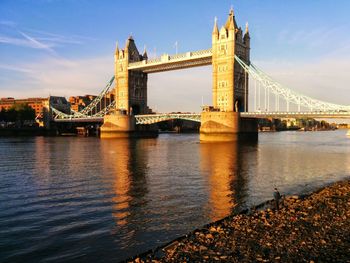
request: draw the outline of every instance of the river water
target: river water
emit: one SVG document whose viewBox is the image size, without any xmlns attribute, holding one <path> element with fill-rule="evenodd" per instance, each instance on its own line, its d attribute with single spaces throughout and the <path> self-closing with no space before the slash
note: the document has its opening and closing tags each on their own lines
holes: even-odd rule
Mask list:
<svg viewBox="0 0 350 263">
<path fill-rule="evenodd" d="M 346 137 L 346 131 L 260 133 L 258 143 L 199 143 L 198 134 L 162 134 L 156 139 L 140 139 L 136 140 L 65 137 L 26 137 L 0 138 L 0 262 L 115 262 L 162 244 L 214 220 L 218 220 L 228 214 L 272 198 L 273 187 L 277 186 L 282 194 L 305 193 L 321 186 L 350 176 L 350 138 Z"/>
</svg>

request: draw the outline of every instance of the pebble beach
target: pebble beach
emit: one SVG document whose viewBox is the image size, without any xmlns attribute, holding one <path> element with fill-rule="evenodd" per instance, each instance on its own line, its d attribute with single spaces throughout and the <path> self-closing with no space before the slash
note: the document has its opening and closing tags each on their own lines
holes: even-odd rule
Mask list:
<svg viewBox="0 0 350 263">
<path fill-rule="evenodd" d="M 195 231 L 164 246 L 135 257 L 126 262 L 350 262 L 350 179 L 325 187 L 307 196 L 288 196 L 281 199 L 279 211 L 275 210 L 274 201 L 269 201 L 262 206 L 253 208 L 238 214 L 229 216 Z"/>
</svg>

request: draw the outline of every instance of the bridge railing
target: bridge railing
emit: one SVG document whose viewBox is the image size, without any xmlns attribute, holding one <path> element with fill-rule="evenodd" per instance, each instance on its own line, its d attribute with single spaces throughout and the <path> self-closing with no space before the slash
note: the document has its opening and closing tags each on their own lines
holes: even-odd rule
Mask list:
<svg viewBox="0 0 350 263">
<path fill-rule="evenodd" d="M 179 53 L 181 54 L 169 55 L 169 60 L 175 60 L 185 58 L 188 56 L 188 53 Z M 190 52 L 189 52 L 190 54 L 192 53 Z"/>
<path fill-rule="evenodd" d="M 163 114 L 157 114 L 139 115 L 135 115 L 136 123 L 137 124 L 151 124 L 169 120 L 179 119 L 192 121 L 196 122 L 200 122 L 201 121 L 200 114 L 198 113 L 165 113 Z"/>
<path fill-rule="evenodd" d="M 192 52 L 191 52 L 193 56 L 205 56 L 203 55 L 208 56 L 212 56 L 212 49 L 210 48 L 211 49 L 200 50 Z"/>
<path fill-rule="evenodd" d="M 146 63 L 156 63 L 161 62 L 161 58 L 159 57 L 157 58 L 155 58 L 146 60 Z"/>
</svg>

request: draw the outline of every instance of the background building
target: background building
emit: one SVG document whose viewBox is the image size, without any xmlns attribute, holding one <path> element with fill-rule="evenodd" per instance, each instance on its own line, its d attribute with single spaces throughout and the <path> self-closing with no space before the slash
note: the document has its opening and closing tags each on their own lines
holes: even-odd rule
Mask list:
<svg viewBox="0 0 350 263">
<path fill-rule="evenodd" d="M 11 108 L 15 106 L 15 104 L 26 104 L 35 110 L 35 114 L 38 115 L 42 113 L 45 102 L 49 99 L 47 98 L 35 98 L 19 99 L 15 99 L 11 97 L 7 97 L 9 98 L 1 98 L 0 101 L 0 110 L 4 110 L 2 109 L 8 110 Z"/>
<path fill-rule="evenodd" d="M 73 111 L 80 111 L 90 104 L 97 96 L 93 95 L 86 95 L 84 96 L 73 96 L 69 97 L 69 102 Z M 114 99 L 114 94 L 110 93 L 107 93 L 101 101 L 101 102 L 98 103 L 96 107 L 97 111 L 99 111 L 103 109 L 111 103 Z"/>
</svg>

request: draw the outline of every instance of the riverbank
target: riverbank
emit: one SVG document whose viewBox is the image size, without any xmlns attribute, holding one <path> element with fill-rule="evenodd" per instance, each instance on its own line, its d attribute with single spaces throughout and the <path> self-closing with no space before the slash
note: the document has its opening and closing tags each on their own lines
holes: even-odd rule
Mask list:
<svg viewBox="0 0 350 263">
<path fill-rule="evenodd" d="M 21 128 L 0 128 L 0 137 L 4 137 L 21 136 L 41 136 L 50 135 L 50 133 L 42 127 L 23 127 Z"/>
<path fill-rule="evenodd" d="M 348 180 L 336 183 L 321 189 L 307 196 L 291 196 L 283 199 L 282 206 L 279 211 L 274 210 L 272 201 L 263 204 L 264 210 L 256 209 L 252 211 L 245 211 L 237 215 L 232 215 L 206 226 L 172 242 L 161 249 L 149 252 L 128 262 L 211 262 L 215 261 L 234 262 L 350 262 L 350 178 Z"/>
</svg>

